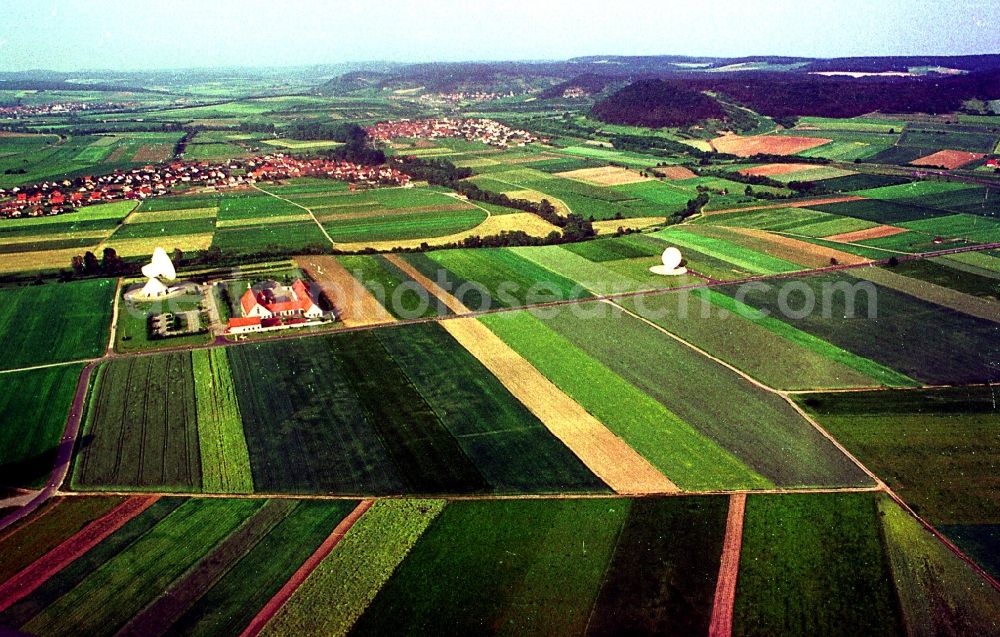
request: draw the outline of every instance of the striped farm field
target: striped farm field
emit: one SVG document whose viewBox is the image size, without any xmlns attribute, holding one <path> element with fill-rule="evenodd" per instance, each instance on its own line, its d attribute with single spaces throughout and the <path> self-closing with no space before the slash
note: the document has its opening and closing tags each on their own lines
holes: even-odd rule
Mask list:
<svg viewBox="0 0 1000 637">
<path fill-rule="evenodd" d="M 771 387 L 790 390 L 819 388 L 866 387 L 874 385 L 912 386 L 918 383 L 899 372 L 854 354 L 798 329 L 774 316 L 763 316 L 736 300 L 712 290 L 705 289 L 620 300 L 621 305 L 651 320 L 665 329 L 741 370 Z"/>
<path fill-rule="evenodd" d="M 135 357 L 106 361 L 95 372 L 87 413 L 82 432 L 88 443 L 80 446 L 75 459 L 71 483 L 78 488 L 111 488 L 200 490 L 201 474 L 194 380 L 190 353 L 172 353 L 157 356 Z"/>
<path fill-rule="evenodd" d="M 358 219 L 347 219 L 323 222 L 323 226 L 334 240 L 340 242 L 369 242 L 419 239 L 450 235 L 474 228 L 482 223 L 487 217 L 487 213 L 477 208 L 471 208 L 456 211 L 444 210 L 405 213 L 401 211 L 393 211 L 386 214 Z"/>
<path fill-rule="evenodd" d="M 581 405 L 684 490 L 768 487 L 771 483 L 654 399 L 595 359 L 526 311 L 484 316 L 480 320 L 571 398 Z"/>
<path fill-rule="evenodd" d="M 770 274 L 795 271 L 803 269 L 800 265 L 782 258 L 774 257 L 765 252 L 742 246 L 728 240 L 693 232 L 689 229 L 668 229 L 652 233 L 653 236 L 681 249 L 691 248 L 710 257 L 729 263 L 739 269 L 752 274 Z"/>
<path fill-rule="evenodd" d="M 39 486 L 51 473 L 77 383 L 83 368 L 79 363 L 4 374 L 0 383 L 0 486 Z"/>
<path fill-rule="evenodd" d="M 864 474 L 782 398 L 757 386 L 720 364 L 674 339 L 649 323 L 606 304 L 581 304 L 575 311 L 561 311 L 541 318 L 546 324 L 587 354 L 660 403 L 672 413 L 778 487 L 856 485 L 869 483 Z M 734 401 L 742 406 L 737 414 L 726 406 Z M 715 467 L 707 467 L 702 470 L 711 476 Z"/>
<path fill-rule="evenodd" d="M 508 232 L 522 232 L 532 237 L 545 238 L 554 232 L 559 233 L 559 228 L 533 213 L 515 212 L 508 208 L 499 213 L 494 212 L 481 223 L 463 231 L 435 237 L 421 237 L 413 239 L 397 239 L 377 241 L 368 240 L 352 242 L 338 242 L 337 248 L 344 250 L 359 251 L 370 249 L 388 251 L 403 248 L 422 248 L 425 244 L 432 246 L 455 244 L 474 238 L 493 237 Z"/>
<path fill-rule="evenodd" d="M 488 372 L 436 325 L 430 324 L 276 343 L 245 345 L 228 349 L 246 434 L 255 488 L 267 492 L 316 492 L 371 495 L 417 493 L 489 493 L 606 491 L 606 487 Z M 280 431 L 272 426 L 275 421 L 285 423 Z"/>
<path fill-rule="evenodd" d="M 50 500 L 32 516 L 15 526 L 0 532 L 0 581 L 6 581 L 100 517 L 121 503 L 122 497 L 107 497 L 77 498 L 58 497 Z"/>
<path fill-rule="evenodd" d="M 343 635 L 347 633 L 410 552 L 421 536 L 443 510 L 444 500 L 379 500 L 351 529 L 335 551 L 325 559 L 264 628 L 261 635 L 277 637 L 287 635 L 316 636 Z"/>
<path fill-rule="evenodd" d="M 18 601 L 0 613 L 0 626 L 47 635 L 71 635 L 82 629 L 92 635 L 238 634 L 255 614 L 356 504 L 350 501 L 251 500 L 152 498 L 150 503 L 112 530 L 108 537 L 46 577 Z"/>
<path fill-rule="evenodd" d="M 340 264 L 384 307 L 396 318 L 419 318 L 447 314 L 447 307 L 439 308 L 430 298 L 425 305 L 425 297 L 421 294 L 419 284 L 383 255 L 351 255 L 336 257 Z"/>
<path fill-rule="evenodd" d="M 431 280 L 436 281 L 440 275 L 450 284 L 452 293 L 460 295 L 460 300 L 472 310 L 523 305 L 540 299 L 555 300 L 590 296 L 576 282 L 548 270 L 519 256 L 510 249 L 462 249 L 437 251 L 424 254 L 409 254 L 403 258 Z"/>
<path fill-rule="evenodd" d="M 997 355 L 996 323 L 964 314 L 892 289 L 847 275 L 825 274 L 796 279 L 797 293 L 786 297 L 787 303 L 796 310 L 796 316 L 785 316 L 778 307 L 778 297 L 784 286 L 778 285 L 752 287 L 724 286 L 716 289 L 731 297 L 741 291 L 741 301 L 759 310 L 765 310 L 796 328 L 862 357 L 869 359 L 919 381 L 935 384 L 971 383 L 1000 380 L 1000 372 L 993 363 Z M 800 317 L 802 298 L 811 297 L 816 300 L 816 310 Z M 873 311 L 878 320 L 857 320 L 866 317 L 871 318 Z"/>
<path fill-rule="evenodd" d="M 204 349 L 191 351 L 196 403 L 197 423 L 202 472 L 202 487 L 205 492 L 248 493 L 253 492 L 253 484 L 248 453 L 235 391 L 225 350 L 220 349 Z"/>
<path fill-rule="evenodd" d="M 477 634 L 503 627 L 516 634 L 620 634 L 622 630 L 638 633 L 671 634 L 699 634 L 707 630 L 725 523 L 725 498 L 669 498 L 645 500 L 582 500 L 451 502 L 422 536 L 352 629 L 351 634 L 414 634 L 430 632 Z"/>
<path fill-rule="evenodd" d="M 73 283 L 56 283 L 34 286 L 0 288 L 0 331 L 4 334 L 7 351 L 0 369 L 12 369 L 96 357 L 103 353 L 107 343 L 115 292 L 115 281 L 108 279 L 92 279 Z"/>
<path fill-rule="evenodd" d="M 678 488 L 646 459 L 543 376 L 540 372 L 475 318 L 461 318 L 443 322 L 444 329 L 481 362 L 503 385 L 592 471 L 617 492 L 627 494 L 676 492 Z"/>
</svg>

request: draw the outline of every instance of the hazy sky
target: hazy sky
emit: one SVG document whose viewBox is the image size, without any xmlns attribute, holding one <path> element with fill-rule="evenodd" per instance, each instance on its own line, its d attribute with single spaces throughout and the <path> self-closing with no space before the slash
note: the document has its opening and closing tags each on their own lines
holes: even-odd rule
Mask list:
<svg viewBox="0 0 1000 637">
<path fill-rule="evenodd" d="M 732 56 L 773 54 L 827 57 L 856 55 L 1000 53 L 1000 0 L 652 0 L 514 0 L 482 2 L 478 0 L 155 0 L 3 0 L 0 6 L 0 70 L 109 68 L 138 69 L 246 65 L 289 65 L 371 60 L 415 61 L 513 59 L 558 59 L 588 54 L 666 54 Z"/>
</svg>

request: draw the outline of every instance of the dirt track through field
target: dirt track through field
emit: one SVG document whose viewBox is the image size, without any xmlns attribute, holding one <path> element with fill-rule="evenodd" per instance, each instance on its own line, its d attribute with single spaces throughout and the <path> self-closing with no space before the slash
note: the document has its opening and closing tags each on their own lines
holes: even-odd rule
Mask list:
<svg viewBox="0 0 1000 637">
<path fill-rule="evenodd" d="M 386 254 L 385 258 L 424 288 L 453 312 L 457 314 L 467 314 L 472 311 L 460 301 L 442 288 L 419 271 L 402 257 L 396 254 Z"/>
<path fill-rule="evenodd" d="M 318 284 L 333 307 L 340 321 L 347 327 L 354 327 L 390 323 L 396 320 L 391 315 L 367 289 L 358 281 L 333 256 L 309 256 L 295 258 L 295 264 L 306 272 L 310 278 Z"/>
<path fill-rule="evenodd" d="M 733 612 L 741 551 L 746 499 L 746 494 L 741 493 L 730 496 L 725 539 L 723 546 L 709 631 L 709 637 L 730 637 L 732 629 Z"/>
<path fill-rule="evenodd" d="M 355 509 L 337 525 L 331 534 L 316 550 L 296 571 L 292 576 L 258 613 L 243 631 L 239 637 L 256 637 L 266 625 L 323 560 L 329 555 L 350 529 L 374 504 L 374 500 L 362 500 Z"/>
<path fill-rule="evenodd" d="M 564 393 L 484 325 L 474 318 L 443 320 L 440 324 L 466 349 L 476 357 L 521 402 L 594 473 L 620 494 L 641 494 L 675 492 L 680 489 L 642 456 Z"/>
<path fill-rule="evenodd" d="M 8 580 L 0 586 L 0 612 L 5 610 L 34 591 L 46 581 L 148 508 L 159 499 L 158 495 L 131 497 L 101 517 L 95 520 Z"/>
</svg>

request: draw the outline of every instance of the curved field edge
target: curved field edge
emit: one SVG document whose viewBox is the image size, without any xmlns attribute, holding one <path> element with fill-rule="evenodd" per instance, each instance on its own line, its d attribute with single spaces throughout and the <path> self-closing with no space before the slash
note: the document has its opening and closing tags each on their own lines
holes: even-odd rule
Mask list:
<svg viewBox="0 0 1000 637">
<path fill-rule="evenodd" d="M 479 320 L 563 391 L 628 443 L 681 488 L 687 490 L 709 490 L 731 488 L 770 488 L 774 484 L 751 469 L 708 437 L 701 434 L 661 404 L 584 352 L 527 311 L 479 317 Z"/>
<path fill-rule="evenodd" d="M 347 634 L 425 531 L 445 507 L 445 500 L 380 500 L 355 523 L 330 555 L 325 558 L 261 632 L 262 636 L 301 635 L 331 636 Z"/>
</svg>

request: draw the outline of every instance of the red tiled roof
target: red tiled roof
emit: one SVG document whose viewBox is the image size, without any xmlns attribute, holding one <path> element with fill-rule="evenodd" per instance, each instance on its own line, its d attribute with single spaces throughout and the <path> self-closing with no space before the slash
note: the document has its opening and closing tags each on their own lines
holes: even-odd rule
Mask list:
<svg viewBox="0 0 1000 637">
<path fill-rule="evenodd" d="M 258 317 L 237 317 L 233 318 L 230 318 L 228 325 L 230 329 L 236 327 L 243 327 L 257 325 L 261 325 L 261 319 Z"/>
<path fill-rule="evenodd" d="M 248 288 L 241 298 L 241 306 L 244 313 L 250 312 L 258 303 L 257 299 L 252 290 Z"/>
</svg>

